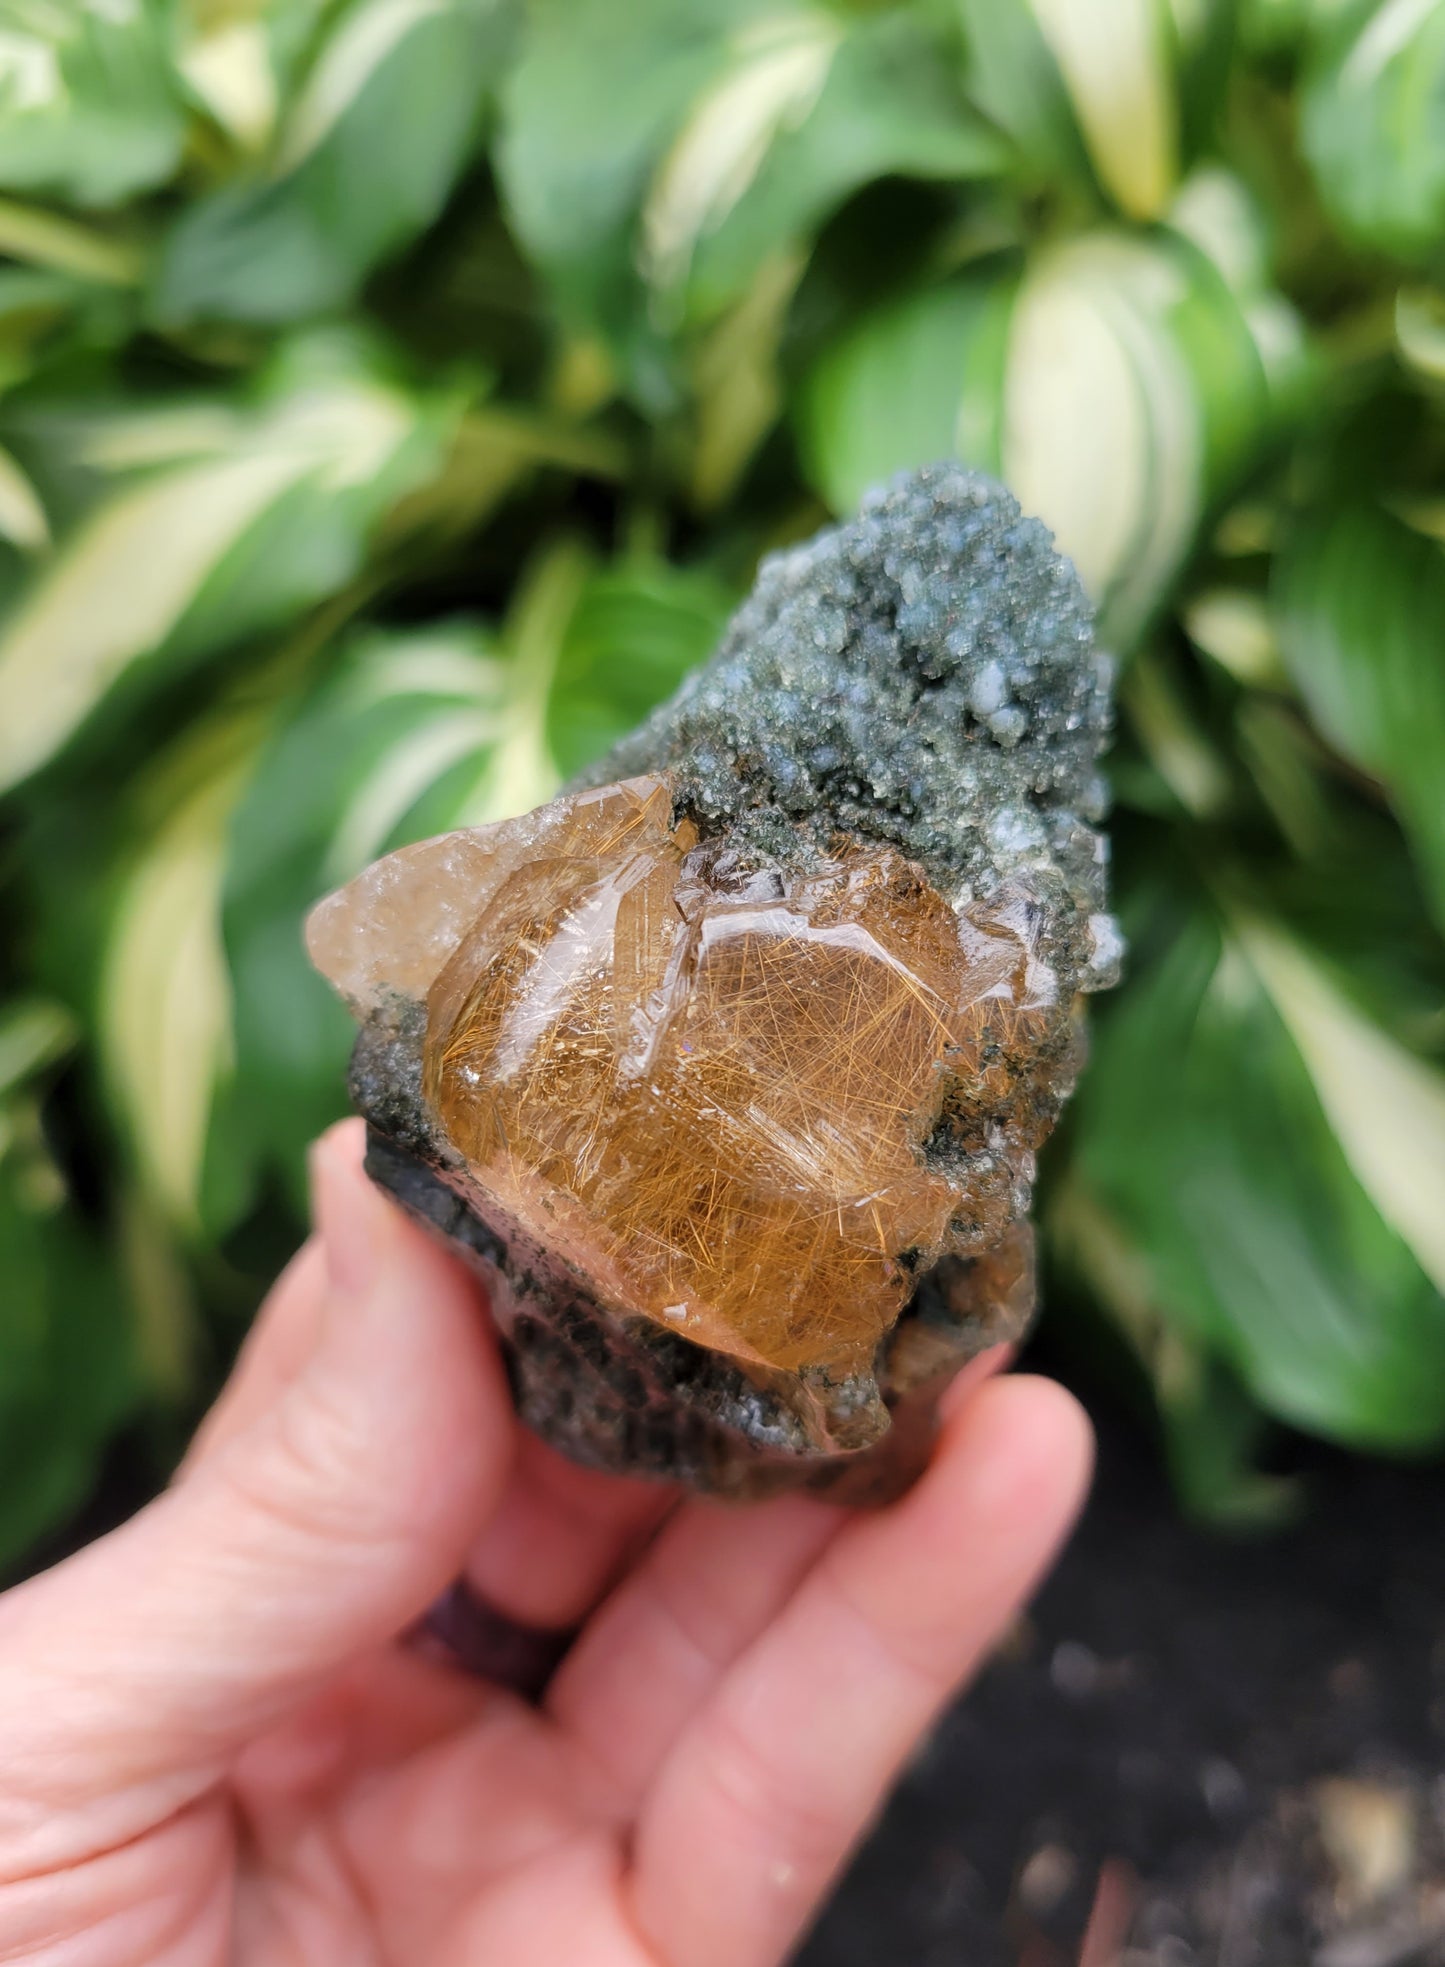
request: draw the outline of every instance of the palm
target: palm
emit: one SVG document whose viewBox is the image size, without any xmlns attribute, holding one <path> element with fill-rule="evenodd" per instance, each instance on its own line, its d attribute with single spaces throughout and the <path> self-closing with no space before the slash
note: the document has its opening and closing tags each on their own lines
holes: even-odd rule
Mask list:
<svg viewBox="0 0 1445 1967">
<path fill-rule="evenodd" d="M 322 1159 L 322 1235 L 283 1278 L 174 1490 L 113 1536 L 0 1602 L 0 1957 L 51 1967 L 331 1967 L 461 1967 L 769 1967 L 781 1959 L 923 1728 L 1021 1602 L 1065 1527 L 1085 1480 L 1087 1429 L 1059 1389 L 1024 1379 L 956 1390 L 934 1465 L 901 1504 L 861 1519 L 797 1496 L 740 1511 L 577 1470 L 513 1428 L 502 1375 L 469 1281 L 362 1181 L 355 1132 L 342 1132 Z M 583 1627 L 537 1707 L 396 1639 L 459 1565 L 493 1606 L 530 1626 Z"/>
<path fill-rule="evenodd" d="M 541 1707 L 394 1649 L 360 1666 L 292 1721 L 255 1744 L 236 1767 L 232 1793 L 240 1865 L 242 1961 L 381 1961 L 656 1964 L 640 1927 L 671 1934 L 668 1959 L 735 1962 L 771 1958 L 807 1912 L 822 1867 L 835 1861 L 847 1800 L 799 1795 L 785 1714 L 759 1735 L 753 1715 L 780 1699 L 801 1734 L 816 1735 L 824 1717 L 812 1709 L 782 1614 L 797 1584 L 832 1537 L 842 1513 L 793 1499 L 746 1513 L 687 1503 L 649 1539 L 660 1504 L 645 1490 L 576 1471 L 529 1443 L 526 1496 L 511 1493 L 498 1530 L 472 1559 L 498 1593 L 530 1592 L 529 1612 L 560 1617 L 591 1599 L 619 1550 L 647 1539 L 579 1638 Z M 696 1859 L 702 1845 L 721 1863 L 749 1867 L 765 1851 L 765 1895 L 725 1910 L 727 1880 Z M 530 1534 L 526 1578 L 508 1578 L 509 1516 L 524 1514 Z"/>
</svg>

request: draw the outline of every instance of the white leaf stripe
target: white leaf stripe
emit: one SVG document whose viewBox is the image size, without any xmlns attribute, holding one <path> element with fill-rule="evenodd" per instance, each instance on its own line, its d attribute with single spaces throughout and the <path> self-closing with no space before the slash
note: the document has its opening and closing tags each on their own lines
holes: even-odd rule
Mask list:
<svg viewBox="0 0 1445 1967">
<path fill-rule="evenodd" d="M 1273 929 L 1253 920 L 1238 928 L 1239 940 L 1300 1051 L 1327 1116 L 1353 1172 L 1385 1221 L 1402 1237 L 1438 1290 L 1445 1286 L 1445 1077 L 1402 1047 L 1354 1007 L 1303 949 Z"/>
<path fill-rule="evenodd" d="M 1031 0 L 1034 13 L 1063 76 L 1094 165 L 1104 185 L 1124 212 L 1137 219 L 1158 218 L 1168 202 L 1176 178 L 1178 142 L 1175 94 L 1159 0 Z"/>
<path fill-rule="evenodd" d="M 384 63 L 420 23 L 455 12 L 454 0 L 374 0 L 352 9 L 324 49 L 290 115 L 274 168 L 277 177 L 291 173 L 325 142 Z"/>
<path fill-rule="evenodd" d="M 44 507 L 29 480 L 9 452 L 0 447 L 0 534 L 24 551 L 39 551 L 49 544 L 49 526 Z"/>
<path fill-rule="evenodd" d="M 104 507 L 33 596 L 0 643 L 0 790 L 38 768 L 73 731 L 129 664 L 164 641 L 215 566 L 248 524 L 310 468 L 310 461 L 294 454 L 246 457 L 210 464 L 140 487 Z"/>
<path fill-rule="evenodd" d="M 131 663 L 162 647 L 230 550 L 277 499 L 309 478 L 337 495 L 373 482 L 417 427 L 415 407 L 390 391 L 362 382 L 301 390 L 255 424 L 234 453 L 181 468 L 129 488 L 104 505 L 48 567 L 0 638 L 0 791 L 38 769 L 71 735 Z"/>
<path fill-rule="evenodd" d="M 498 715 L 479 709 L 471 711 L 447 710 L 428 720 L 389 749 L 350 800 L 338 823 L 326 856 L 325 875 L 328 885 L 337 886 L 351 878 L 380 853 L 407 812 L 450 769 L 486 748 L 504 727 Z"/>
<path fill-rule="evenodd" d="M 686 275 L 696 241 L 718 226 L 748 190 L 778 134 L 801 123 L 816 105 L 842 37 L 838 24 L 823 14 L 807 13 L 772 21 L 737 38 L 732 66 L 698 101 L 689 122 L 659 169 L 642 221 L 644 272 L 656 288 L 676 287 Z"/>
<path fill-rule="evenodd" d="M 217 775 L 172 815 L 136 866 L 120 897 L 100 990 L 102 1049 L 111 1090 L 128 1127 L 147 1186 L 177 1222 L 193 1227 L 198 1217 L 206 1141 L 217 1080 L 231 1062 L 232 994 L 219 926 L 228 819 L 245 782 L 246 762 Z"/>
</svg>

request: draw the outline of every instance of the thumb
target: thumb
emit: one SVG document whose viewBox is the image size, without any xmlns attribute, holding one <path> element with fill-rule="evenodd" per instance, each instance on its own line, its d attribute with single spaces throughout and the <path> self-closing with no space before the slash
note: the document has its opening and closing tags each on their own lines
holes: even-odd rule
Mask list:
<svg viewBox="0 0 1445 1967">
<path fill-rule="evenodd" d="M 101 1816 L 107 1846 L 170 1814 L 214 1781 L 236 1750 L 340 1669 L 405 1628 L 457 1570 L 505 1482 L 512 1444 L 510 1401 L 485 1318 L 466 1274 L 371 1187 L 339 1128 L 313 1150 L 313 1188 L 326 1265 L 312 1264 L 311 1352 L 242 1426 L 225 1431 L 175 1487 L 114 1534 L 0 1600 L 0 1873 L 66 1862 L 82 1819 L 91 1849 Z"/>
</svg>

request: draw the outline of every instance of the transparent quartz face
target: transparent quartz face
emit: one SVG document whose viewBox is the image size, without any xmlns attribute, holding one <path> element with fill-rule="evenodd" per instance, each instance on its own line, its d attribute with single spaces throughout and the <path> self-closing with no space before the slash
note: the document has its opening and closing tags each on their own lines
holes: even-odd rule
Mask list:
<svg viewBox="0 0 1445 1967">
<path fill-rule="evenodd" d="M 1061 1019 L 1053 974 L 1035 951 L 1035 909 L 1015 890 L 959 913 L 893 849 L 841 842 L 822 864 L 791 874 L 745 862 L 674 818 L 669 782 L 658 777 L 561 800 L 533 815 L 393 854 L 315 912 L 311 934 L 315 958 L 364 1016 L 391 991 L 426 1002 L 425 1094 L 483 1192 L 584 1277 L 602 1301 L 727 1353 L 784 1369 L 863 1370 L 926 1268 L 970 1235 L 1002 1233 L 1010 1204 L 1006 1182 L 985 1200 L 960 1192 L 958 1140 L 1008 1099 L 1019 1063 Z"/>
</svg>

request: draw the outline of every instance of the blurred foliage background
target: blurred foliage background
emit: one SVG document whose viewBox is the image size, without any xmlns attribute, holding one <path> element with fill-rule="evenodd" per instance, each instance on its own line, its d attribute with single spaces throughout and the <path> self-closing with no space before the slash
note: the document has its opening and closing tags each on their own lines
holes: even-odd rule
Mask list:
<svg viewBox="0 0 1445 1967">
<path fill-rule="evenodd" d="M 324 0 L 2 0 L 0 50 L 0 1556 L 13 1559 L 85 1503 L 117 1437 L 147 1442 L 160 1474 L 303 1225 L 303 1145 L 341 1109 L 350 1023 L 301 955 L 305 906 L 392 843 L 531 806 L 629 725 L 707 652 L 764 550 L 809 532 L 892 471 L 953 452 L 1005 478 L 1075 557 L 1123 664 L 1115 860 L 1131 971 L 1096 1019 L 1095 1061 L 1049 1164 L 1045 1203 L 1058 1322 L 1153 1396 L 1178 1493 L 1200 1514 L 1258 1520 L 1280 1503 L 1256 1456 L 1270 1417 L 1366 1451 L 1427 1452 L 1445 1433 L 1445 4 L 1414 0 Z"/>
</svg>

